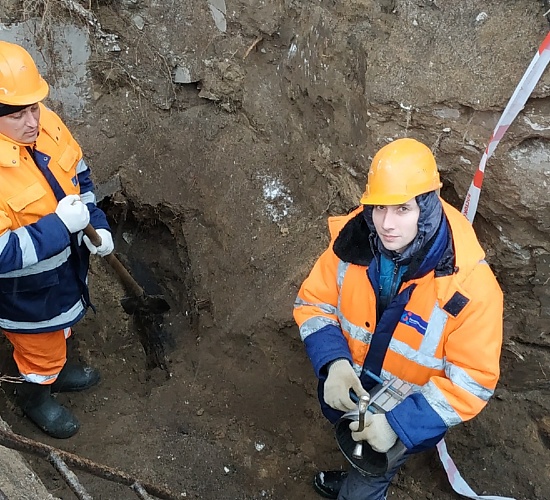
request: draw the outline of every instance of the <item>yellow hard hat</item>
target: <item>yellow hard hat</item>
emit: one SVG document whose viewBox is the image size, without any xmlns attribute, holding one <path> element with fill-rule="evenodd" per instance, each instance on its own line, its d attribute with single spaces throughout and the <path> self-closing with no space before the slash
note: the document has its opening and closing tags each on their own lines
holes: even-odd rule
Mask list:
<svg viewBox="0 0 550 500">
<path fill-rule="evenodd" d="M 0 103 L 15 106 L 22 106 L 31 105 L 42 100 L 47 96 L 49 89 L 47 82 L 41 76 L 30 54 L 21 46 L 0 40 Z"/>
<path fill-rule="evenodd" d="M 369 169 L 366 188 L 360 201 L 363 205 L 396 205 L 405 203 L 418 195 L 439 189 L 442 185 L 440 179 L 435 159 L 430 149 L 425 145 L 414 139 L 408 138 L 403 138 L 394 141 L 380 149 L 375 156 Z"/>
</svg>

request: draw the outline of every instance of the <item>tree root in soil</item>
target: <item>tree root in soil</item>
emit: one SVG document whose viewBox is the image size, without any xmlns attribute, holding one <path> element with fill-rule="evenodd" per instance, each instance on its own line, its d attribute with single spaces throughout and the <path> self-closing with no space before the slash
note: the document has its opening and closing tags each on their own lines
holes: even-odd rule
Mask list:
<svg viewBox="0 0 550 500">
<path fill-rule="evenodd" d="M 149 500 L 151 495 L 163 500 L 176 500 L 180 497 L 165 488 L 140 481 L 136 478 L 116 469 L 99 464 L 79 456 L 30 439 L 12 432 L 0 430 L 0 445 L 22 452 L 30 453 L 50 461 L 67 482 L 70 487 L 79 499 L 86 500 L 91 497 L 85 492 L 73 473 L 68 469 L 67 465 L 82 471 L 110 481 L 130 487 L 142 500 Z"/>
</svg>

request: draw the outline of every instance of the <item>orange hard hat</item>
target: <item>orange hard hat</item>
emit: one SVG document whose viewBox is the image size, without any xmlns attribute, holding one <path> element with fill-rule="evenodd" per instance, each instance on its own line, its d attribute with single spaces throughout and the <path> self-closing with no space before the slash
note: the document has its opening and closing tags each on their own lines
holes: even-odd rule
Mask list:
<svg viewBox="0 0 550 500">
<path fill-rule="evenodd" d="M 31 105 L 42 100 L 47 96 L 49 89 L 47 82 L 40 75 L 34 61 L 28 52 L 21 46 L 0 40 L 0 103 L 15 106 L 22 106 Z"/>
<path fill-rule="evenodd" d="M 442 185 L 440 179 L 435 159 L 430 149 L 425 145 L 414 139 L 408 138 L 403 138 L 394 141 L 381 148 L 375 156 L 369 169 L 366 188 L 360 201 L 363 205 L 398 205 L 407 202 L 418 195 L 439 189 Z"/>
</svg>

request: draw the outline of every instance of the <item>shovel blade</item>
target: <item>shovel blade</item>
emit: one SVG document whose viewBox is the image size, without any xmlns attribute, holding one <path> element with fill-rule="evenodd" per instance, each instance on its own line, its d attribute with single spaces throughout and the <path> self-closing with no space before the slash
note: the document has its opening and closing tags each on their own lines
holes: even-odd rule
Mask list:
<svg viewBox="0 0 550 500">
<path fill-rule="evenodd" d="M 170 306 L 162 296 L 156 295 L 149 295 L 145 294 L 141 296 L 126 297 L 121 300 L 121 304 L 125 312 L 130 315 L 139 314 L 162 314 L 170 310 Z"/>
</svg>

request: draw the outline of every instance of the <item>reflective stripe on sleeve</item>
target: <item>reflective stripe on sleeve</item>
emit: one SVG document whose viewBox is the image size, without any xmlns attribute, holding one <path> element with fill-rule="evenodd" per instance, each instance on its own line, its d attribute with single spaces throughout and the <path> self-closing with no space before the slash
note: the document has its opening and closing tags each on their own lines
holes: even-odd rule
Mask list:
<svg viewBox="0 0 550 500">
<path fill-rule="evenodd" d="M 461 388 L 484 401 L 488 401 L 494 393 L 494 391 L 483 386 L 473 379 L 465 370 L 450 363 L 445 363 L 445 373 L 448 379 Z"/>
<path fill-rule="evenodd" d="M 329 325 L 333 325 L 339 328 L 341 327 L 338 322 L 329 318 L 321 316 L 316 316 L 307 320 L 301 325 L 300 330 L 300 335 L 303 342 L 308 336 Z"/>
<path fill-rule="evenodd" d="M 312 307 L 316 308 L 327 314 L 330 314 L 336 316 L 338 312 L 337 311 L 336 307 L 329 304 L 323 303 L 311 303 L 303 300 L 297 297 L 294 303 L 294 308 L 305 306 Z"/>
<path fill-rule="evenodd" d="M 431 381 L 420 388 L 420 391 L 434 410 L 442 419 L 448 427 L 451 427 L 460 424 L 462 420 L 458 414 L 448 402 L 438 387 Z"/>
<path fill-rule="evenodd" d="M 347 320 L 343 315 L 339 315 L 340 324 L 342 329 L 349 333 L 350 337 L 357 340 L 370 345 L 372 338 L 372 333 L 368 330 L 362 327 L 356 325 Z"/>
<path fill-rule="evenodd" d="M 8 230 L 5 232 L 0 237 L 0 254 L 2 253 L 8 244 L 10 238 L 12 234 L 12 230 Z"/>
<path fill-rule="evenodd" d="M 88 167 L 84 160 L 85 159 L 80 159 L 76 167 L 76 173 L 79 174 L 80 174 L 85 171 L 88 170 Z"/>
<path fill-rule="evenodd" d="M 96 203 L 96 197 L 93 191 L 87 191 L 89 192 L 82 193 L 80 194 L 80 198 L 83 204 L 91 203 L 95 205 Z"/>
<path fill-rule="evenodd" d="M 295 308 L 304 306 L 313 307 L 329 315 L 337 316 L 340 322 L 336 322 L 333 320 L 321 321 L 318 323 L 311 323 L 319 325 L 319 328 L 332 324 L 348 332 L 351 338 L 370 344 L 372 336 L 372 333 L 366 329 L 353 324 L 344 317 L 337 308 L 329 304 L 315 304 L 307 302 L 297 297 L 294 304 Z M 308 330 L 305 336 L 301 333 L 302 340 L 315 331 Z M 302 325 L 301 331 L 305 324 L 309 324 L 312 318 L 311 318 Z M 317 316 L 314 318 L 326 319 L 325 317 Z"/>
<path fill-rule="evenodd" d="M 22 255 L 22 267 L 30 266 L 38 262 L 38 258 L 34 244 L 32 239 L 29 233 L 25 227 L 20 227 L 12 232 L 18 237 L 19 241 L 19 245 Z"/>
<path fill-rule="evenodd" d="M 67 247 L 65 250 L 54 256 L 36 263 L 31 266 L 1 274 L 0 275 L 0 279 L 5 278 L 14 278 L 35 275 L 43 272 L 50 271 L 59 267 L 67 261 L 71 253 L 71 248 Z"/>
</svg>

